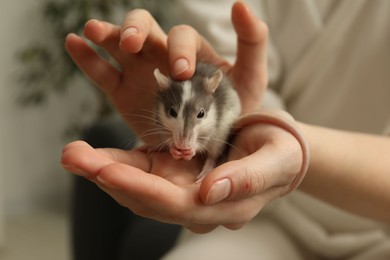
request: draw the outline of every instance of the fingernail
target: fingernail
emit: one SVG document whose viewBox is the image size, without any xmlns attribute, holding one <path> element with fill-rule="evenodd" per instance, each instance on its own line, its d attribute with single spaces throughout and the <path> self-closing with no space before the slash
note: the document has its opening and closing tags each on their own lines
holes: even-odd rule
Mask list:
<svg viewBox="0 0 390 260">
<path fill-rule="evenodd" d="M 183 58 L 178 58 L 180 59 L 176 60 L 173 66 L 173 75 L 175 76 L 180 74 L 189 69 L 189 64 L 188 60 L 187 60 Z"/>
<path fill-rule="evenodd" d="M 216 181 L 211 188 L 206 198 L 206 199 L 205 203 L 209 205 L 214 204 L 223 200 L 229 196 L 231 191 L 231 181 L 228 179 L 221 179 L 223 180 Z"/>
<path fill-rule="evenodd" d="M 135 27 L 129 27 L 125 29 L 122 33 L 121 38 L 124 39 L 132 35 L 134 35 L 138 33 L 138 29 Z"/>
</svg>

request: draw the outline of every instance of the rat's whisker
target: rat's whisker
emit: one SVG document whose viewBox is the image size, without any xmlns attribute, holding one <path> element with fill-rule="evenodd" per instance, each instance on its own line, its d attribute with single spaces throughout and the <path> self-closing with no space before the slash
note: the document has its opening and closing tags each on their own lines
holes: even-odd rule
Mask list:
<svg viewBox="0 0 390 260">
<path fill-rule="evenodd" d="M 224 144 L 224 145 L 229 147 L 235 150 L 236 152 L 241 153 L 243 152 L 241 151 L 235 146 L 229 142 L 221 139 L 214 138 L 210 138 L 198 137 L 200 139 L 204 140 L 208 140 Z"/>
</svg>

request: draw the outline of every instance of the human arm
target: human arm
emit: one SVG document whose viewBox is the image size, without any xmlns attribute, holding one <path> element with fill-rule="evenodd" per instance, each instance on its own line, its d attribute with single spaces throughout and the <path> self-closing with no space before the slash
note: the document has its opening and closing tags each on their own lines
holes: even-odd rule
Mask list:
<svg viewBox="0 0 390 260">
<path fill-rule="evenodd" d="M 308 171 L 300 187 L 302 191 L 340 208 L 362 216 L 364 216 L 388 223 L 390 223 L 390 213 L 388 209 L 390 202 L 390 161 L 388 157 L 390 153 L 390 138 L 383 136 L 352 132 L 337 130 L 300 123 L 299 127 L 306 137 L 310 147 L 311 153 L 311 158 Z"/>
</svg>

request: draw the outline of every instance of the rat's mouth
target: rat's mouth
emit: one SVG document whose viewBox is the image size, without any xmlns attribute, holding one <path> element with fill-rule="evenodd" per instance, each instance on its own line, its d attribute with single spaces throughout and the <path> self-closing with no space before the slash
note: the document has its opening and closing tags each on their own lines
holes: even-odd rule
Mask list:
<svg viewBox="0 0 390 260">
<path fill-rule="evenodd" d="M 178 160 L 182 159 L 187 160 L 191 160 L 195 155 L 196 154 L 193 148 L 186 148 L 184 149 L 176 147 L 178 146 L 173 145 L 170 149 L 170 152 L 173 158 L 173 159 Z"/>
</svg>

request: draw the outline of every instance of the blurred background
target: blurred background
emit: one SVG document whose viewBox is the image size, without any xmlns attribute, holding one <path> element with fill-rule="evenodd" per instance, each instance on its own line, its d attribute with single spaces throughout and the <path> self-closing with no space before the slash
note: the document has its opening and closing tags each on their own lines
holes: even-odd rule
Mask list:
<svg viewBox="0 0 390 260">
<path fill-rule="evenodd" d="M 98 18 L 120 23 L 125 12 L 135 7 L 146 7 L 160 20 L 167 8 L 158 8 L 165 1 L 99 0 L 0 0 L 0 27 L 1 37 L 0 60 L 0 241 L 0 259 L 5 260 L 37 259 L 41 260 L 58 259 L 71 259 L 69 221 L 72 176 L 61 168 L 59 162 L 63 145 L 80 137 L 83 130 L 98 120 L 113 116 L 110 107 L 102 96 L 77 70 L 64 50 L 64 38 L 68 32 L 80 33 L 86 20 L 90 18 Z"/>
</svg>

